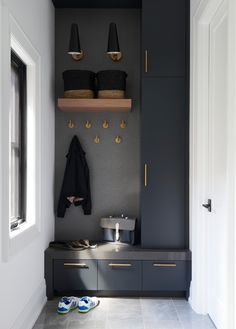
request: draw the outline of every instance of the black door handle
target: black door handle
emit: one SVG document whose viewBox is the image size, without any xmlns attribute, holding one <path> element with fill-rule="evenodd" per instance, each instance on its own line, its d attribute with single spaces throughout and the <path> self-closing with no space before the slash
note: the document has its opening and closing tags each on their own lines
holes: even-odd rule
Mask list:
<svg viewBox="0 0 236 329">
<path fill-rule="evenodd" d="M 206 204 L 202 204 L 203 207 L 207 208 L 210 213 L 212 209 L 212 204 L 211 199 L 208 199 L 208 203 Z"/>
</svg>

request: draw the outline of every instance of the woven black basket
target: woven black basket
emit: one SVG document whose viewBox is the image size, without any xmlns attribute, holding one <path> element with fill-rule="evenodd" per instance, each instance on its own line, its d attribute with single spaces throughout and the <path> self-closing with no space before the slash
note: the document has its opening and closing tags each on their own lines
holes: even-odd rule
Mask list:
<svg viewBox="0 0 236 329">
<path fill-rule="evenodd" d="M 117 70 L 105 70 L 97 73 L 97 81 L 98 97 L 101 98 L 124 98 L 125 94 L 126 86 L 126 81 L 127 73 L 123 71 Z"/>
<path fill-rule="evenodd" d="M 126 81 L 127 73 L 123 71 L 117 70 L 105 70 L 97 73 L 97 76 L 98 90 L 126 90 Z"/>
<path fill-rule="evenodd" d="M 64 93 L 65 97 L 84 98 L 92 98 L 94 97 L 95 85 L 95 73 L 87 70 L 68 70 L 63 72 L 64 88 Z"/>
</svg>

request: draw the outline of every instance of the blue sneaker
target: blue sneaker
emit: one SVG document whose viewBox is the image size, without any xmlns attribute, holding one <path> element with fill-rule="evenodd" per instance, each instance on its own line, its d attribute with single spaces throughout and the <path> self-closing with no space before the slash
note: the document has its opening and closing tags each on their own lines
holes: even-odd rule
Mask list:
<svg viewBox="0 0 236 329">
<path fill-rule="evenodd" d="M 78 307 L 79 299 L 80 298 L 74 297 L 67 297 L 65 296 L 61 298 L 58 304 L 57 312 L 61 314 L 66 314 L 70 311 L 76 309 Z"/>
<path fill-rule="evenodd" d="M 78 311 L 82 313 L 86 313 L 90 311 L 92 309 L 99 305 L 99 301 L 100 302 L 97 297 L 90 297 L 86 296 L 79 299 Z"/>
</svg>

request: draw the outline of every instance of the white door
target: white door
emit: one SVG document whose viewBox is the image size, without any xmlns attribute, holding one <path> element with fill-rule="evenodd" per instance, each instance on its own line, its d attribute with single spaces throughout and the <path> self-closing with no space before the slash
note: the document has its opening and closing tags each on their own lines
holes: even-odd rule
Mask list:
<svg viewBox="0 0 236 329">
<path fill-rule="evenodd" d="M 220 5 L 213 17 L 209 26 L 209 83 L 208 114 L 208 139 L 207 176 L 207 191 L 206 199 L 211 199 L 211 213 L 206 207 L 207 235 L 207 285 L 208 313 L 218 329 L 225 328 L 226 304 L 226 295 L 227 284 L 225 279 L 227 275 L 226 271 L 227 267 L 227 240 L 227 176 L 227 112 L 228 106 L 227 102 L 228 96 L 228 90 L 227 86 L 228 78 L 227 66 L 228 50 L 227 37 L 228 33 L 227 10 L 226 2 Z"/>
</svg>

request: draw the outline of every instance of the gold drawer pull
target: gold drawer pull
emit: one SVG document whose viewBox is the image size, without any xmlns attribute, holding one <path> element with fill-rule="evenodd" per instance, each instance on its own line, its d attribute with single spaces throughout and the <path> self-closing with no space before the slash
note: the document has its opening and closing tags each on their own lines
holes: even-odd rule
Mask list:
<svg viewBox="0 0 236 329">
<path fill-rule="evenodd" d="M 64 263 L 64 266 L 74 266 L 79 267 L 88 268 L 87 264 L 85 263 Z"/>
<path fill-rule="evenodd" d="M 148 183 L 148 166 L 145 162 L 144 169 L 144 186 L 147 187 Z"/>
<path fill-rule="evenodd" d="M 174 263 L 153 263 L 153 266 L 156 267 L 175 267 L 178 266 Z"/>
<path fill-rule="evenodd" d="M 145 50 L 145 73 L 149 72 L 148 71 L 148 52 L 149 51 Z"/>
<path fill-rule="evenodd" d="M 110 263 L 109 266 L 112 267 L 130 267 L 133 265 L 129 263 Z"/>
</svg>

